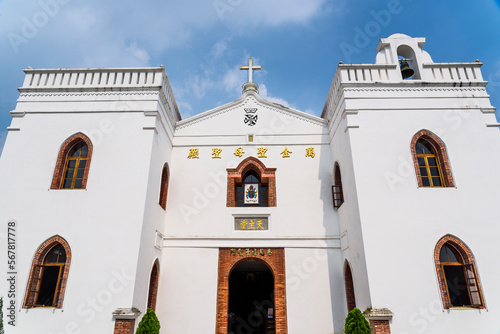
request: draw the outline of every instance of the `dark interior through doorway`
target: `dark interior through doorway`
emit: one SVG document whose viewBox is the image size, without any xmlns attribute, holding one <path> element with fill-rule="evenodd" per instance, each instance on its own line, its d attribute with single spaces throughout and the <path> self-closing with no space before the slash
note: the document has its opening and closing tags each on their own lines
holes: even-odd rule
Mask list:
<svg viewBox="0 0 500 334">
<path fill-rule="evenodd" d="M 235 266 L 232 271 L 229 278 L 228 330 L 228 334 L 275 334 L 275 329 L 274 283 L 274 278 L 272 273 L 268 266 L 262 261 L 255 259 L 248 259 L 242 261 Z"/>
</svg>

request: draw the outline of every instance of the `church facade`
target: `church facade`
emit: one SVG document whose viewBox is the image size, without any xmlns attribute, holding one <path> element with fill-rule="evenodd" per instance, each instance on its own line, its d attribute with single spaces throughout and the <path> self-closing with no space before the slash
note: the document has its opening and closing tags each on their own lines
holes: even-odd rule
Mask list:
<svg viewBox="0 0 500 334">
<path fill-rule="evenodd" d="M 342 333 L 347 312 L 357 306 L 369 321 L 374 333 L 500 333 L 500 289 L 497 284 L 500 271 L 494 244 L 500 232 L 497 207 L 500 196 L 500 133 L 480 69 L 482 63 L 435 63 L 423 47 L 426 39 L 397 34 L 380 40 L 374 64 L 339 64 L 320 118 L 260 98 L 252 72 L 261 68 L 249 60 L 247 81 L 240 99 L 182 120 L 163 67 L 87 69 L 27 69 L 0 163 L 0 220 L 4 223 L 5 247 L 1 257 L 8 270 L 0 286 L 4 304 L 4 324 L 7 333 L 94 333 L 133 334 L 148 307 L 156 312 L 163 333 L 296 333 Z"/>
</svg>

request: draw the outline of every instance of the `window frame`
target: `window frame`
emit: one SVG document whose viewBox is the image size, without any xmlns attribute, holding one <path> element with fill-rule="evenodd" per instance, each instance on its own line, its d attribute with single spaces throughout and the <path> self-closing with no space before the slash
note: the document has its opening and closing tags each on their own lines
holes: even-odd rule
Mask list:
<svg viewBox="0 0 500 334">
<path fill-rule="evenodd" d="M 410 147 L 414 165 L 418 186 L 420 188 L 438 188 L 455 187 L 455 185 L 448 156 L 446 147 L 443 141 L 431 131 L 423 129 L 416 133 L 411 140 Z M 424 186 L 422 177 L 420 171 L 420 165 L 418 161 L 419 156 L 416 152 L 416 146 L 418 141 L 422 140 L 426 142 L 434 149 L 434 152 L 437 162 L 438 169 L 441 177 L 442 186 Z M 428 174 L 430 172 L 428 168 L 427 170 Z"/>
<path fill-rule="evenodd" d="M 152 309 L 150 310 L 156 311 L 157 296 L 158 290 L 159 281 L 159 277 L 160 271 L 158 258 L 157 260 L 156 258 L 151 269 L 150 276 L 148 291 L 148 293 L 147 308 Z"/>
<path fill-rule="evenodd" d="M 82 158 L 81 154 L 77 157 L 70 156 L 70 154 L 78 145 L 82 145 L 86 147 L 88 152 L 88 147 L 84 141 L 77 141 L 71 148 L 68 153 L 66 160 L 65 167 L 64 171 L 62 175 L 60 189 L 82 189 L 82 187 L 75 188 L 75 184 L 78 178 L 78 171 L 83 168 L 80 168 L 81 161 L 85 161 L 85 166 L 87 163 L 87 158 L 88 154 Z M 73 175 L 71 178 L 71 187 L 64 187 L 65 183 L 69 178 L 65 178 L 67 173 L 70 168 L 69 164 L 70 166 L 71 161 L 75 161 L 75 166 L 71 167 L 73 170 Z M 83 178 L 85 175 L 85 171 L 86 165 L 84 169 L 84 174 L 82 177 L 82 186 L 83 184 Z"/>
<path fill-rule="evenodd" d="M 93 147 L 92 143 L 88 137 L 82 133 L 77 133 L 66 139 L 60 148 L 57 159 L 51 184 L 50 189 L 54 190 L 58 189 L 63 190 L 71 190 L 86 189 L 87 183 L 90 167 L 93 151 Z M 88 150 L 82 183 L 81 188 L 63 188 L 64 175 L 65 175 L 70 159 L 69 158 L 69 154 L 73 148 L 77 145 L 82 141 L 84 142 Z M 74 180 L 71 184 L 74 185 Z"/>
<path fill-rule="evenodd" d="M 166 162 L 163 166 L 162 171 L 160 184 L 159 205 L 164 209 L 162 210 L 166 210 L 166 204 L 168 195 L 169 177 L 169 168 L 167 163 Z"/>
<path fill-rule="evenodd" d="M 344 279 L 346 296 L 347 308 L 348 312 L 355 308 L 356 306 L 356 296 L 351 266 L 348 260 L 346 258 L 344 265 Z"/>
<path fill-rule="evenodd" d="M 66 240 L 57 235 L 48 239 L 38 247 L 32 262 L 30 273 L 22 308 L 26 309 L 33 308 L 62 308 L 65 294 L 66 285 L 69 273 L 71 258 L 71 250 Z M 40 290 L 40 285 L 43 279 L 44 269 L 48 267 L 59 267 L 59 271 L 52 306 L 44 306 L 36 305 Z M 47 255 L 60 244 L 64 249 L 66 254 L 66 261 L 62 262 L 53 263 L 55 262 L 45 263 Z M 35 289 L 32 288 L 36 285 Z"/>
<path fill-rule="evenodd" d="M 439 288 L 444 309 L 464 308 L 479 309 L 486 309 L 484 296 L 474 257 L 467 245 L 457 238 L 451 235 L 447 235 L 439 240 L 434 251 L 435 264 Z M 464 272 L 464 279 L 467 285 L 467 289 L 470 305 L 453 306 L 450 298 L 449 289 L 444 268 L 446 266 L 456 266 L 462 268 Z M 449 247 L 453 250 L 455 250 L 456 255 L 459 255 L 462 262 L 441 262 L 440 255 L 441 251 L 444 246 Z M 479 303 L 475 303 L 475 298 L 479 299 Z M 469 269 L 472 276 L 469 276 L 467 270 Z M 472 294 L 477 294 L 476 298 Z"/>
<path fill-rule="evenodd" d="M 333 207 L 336 209 L 340 208 L 340 206 L 344 203 L 344 199 L 342 181 L 340 167 L 338 163 L 339 162 L 335 162 L 334 169 L 334 185 L 332 185 L 332 187 Z"/>
<path fill-rule="evenodd" d="M 276 168 L 268 168 L 258 159 L 254 157 L 248 157 L 241 162 L 236 168 L 227 168 L 227 188 L 226 207 L 237 207 L 236 195 L 237 189 L 236 190 L 237 185 L 242 184 L 243 179 L 249 170 L 253 170 L 259 177 L 261 183 L 267 184 L 267 207 L 277 207 L 276 180 L 275 176 Z"/>
<path fill-rule="evenodd" d="M 235 183 L 235 195 L 236 207 L 268 207 L 268 185 L 269 184 L 262 182 L 258 172 L 253 169 L 248 169 L 242 177 L 241 183 Z M 238 200 L 238 194 L 240 193 L 239 189 L 241 186 L 241 191 L 245 196 L 245 184 L 257 184 L 258 189 L 259 203 L 257 204 L 244 204 L 244 200 Z M 245 180 L 250 174 L 258 180 L 254 182 L 245 182 Z M 265 197 L 262 196 L 263 188 L 265 188 Z"/>
</svg>

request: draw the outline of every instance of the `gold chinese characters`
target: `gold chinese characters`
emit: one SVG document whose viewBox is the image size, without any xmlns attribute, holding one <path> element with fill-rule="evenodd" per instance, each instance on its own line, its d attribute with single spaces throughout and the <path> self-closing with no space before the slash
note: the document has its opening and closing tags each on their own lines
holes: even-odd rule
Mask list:
<svg viewBox="0 0 500 334">
<path fill-rule="evenodd" d="M 200 159 L 200 153 L 199 148 L 189 148 L 187 159 Z M 220 159 L 223 157 L 222 154 L 223 149 L 217 147 L 213 147 L 211 155 L 213 159 Z M 257 158 L 268 158 L 267 153 L 269 148 L 263 147 L 257 147 Z M 293 151 L 287 148 L 289 147 L 285 147 L 279 154 L 284 158 L 291 158 Z M 305 148 L 305 157 L 315 158 L 316 154 L 314 151 L 314 147 Z M 245 153 L 244 147 L 239 147 L 233 152 L 234 156 L 242 158 Z"/>
<path fill-rule="evenodd" d="M 262 220 L 257 220 L 256 224 L 254 221 L 255 220 L 250 220 L 248 223 L 247 220 L 243 219 L 239 224 L 240 224 L 242 230 L 251 229 L 264 229 L 263 225 L 262 224 Z"/>
<path fill-rule="evenodd" d="M 272 251 L 271 249 L 267 249 L 267 253 L 266 250 L 262 248 L 258 249 L 254 248 L 255 249 L 248 248 L 244 249 L 238 248 L 239 249 L 233 248 L 231 249 L 230 250 L 230 254 L 233 256 L 251 256 L 249 255 L 258 256 L 263 256 L 267 255 L 268 256 L 273 256 Z"/>
</svg>

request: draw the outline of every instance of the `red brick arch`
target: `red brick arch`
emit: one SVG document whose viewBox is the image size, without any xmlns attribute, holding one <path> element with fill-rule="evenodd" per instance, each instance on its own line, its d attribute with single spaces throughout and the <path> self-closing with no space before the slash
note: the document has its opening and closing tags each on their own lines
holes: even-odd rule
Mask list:
<svg viewBox="0 0 500 334">
<path fill-rule="evenodd" d="M 88 150 L 87 161 L 82 182 L 82 189 L 86 189 L 86 186 L 89 172 L 93 149 L 92 143 L 88 137 L 82 133 L 77 133 L 66 139 L 62 145 L 59 151 L 54 172 L 52 181 L 50 189 L 61 189 L 62 178 L 66 165 L 67 158 L 70 151 L 74 145 L 83 140 L 87 146 Z"/>
<path fill-rule="evenodd" d="M 454 187 L 454 182 L 452 174 L 449 160 L 445 144 L 440 138 L 429 130 L 423 129 L 416 133 L 413 137 L 411 141 L 411 152 L 413 159 L 415 169 L 419 188 L 420 187 L 423 187 L 423 184 L 417 157 L 416 150 L 416 144 L 418 140 L 422 139 L 426 141 L 431 144 L 434 149 L 437 156 L 439 165 L 442 175 L 444 187 Z"/>
<path fill-rule="evenodd" d="M 275 174 L 276 168 L 268 168 L 258 159 L 254 157 L 248 157 L 241 162 L 236 168 L 227 168 L 227 207 L 236 207 L 236 195 L 235 190 L 236 184 L 241 183 L 244 176 L 249 170 L 252 170 L 259 174 L 261 182 L 268 184 L 268 207 L 275 207 L 277 202 L 276 191 L 276 185 Z"/>
<path fill-rule="evenodd" d="M 23 308 L 29 308 L 32 306 L 27 306 L 28 304 L 32 304 L 35 298 L 35 294 L 30 292 L 30 288 L 34 275 L 38 273 L 35 272 L 36 265 L 42 265 L 45 257 L 50 250 L 57 245 L 60 244 L 64 247 L 66 254 L 66 260 L 63 274 L 60 286 L 59 298 L 58 299 L 55 308 L 62 308 L 63 303 L 65 294 L 65 290 L 70 267 L 71 259 L 71 250 L 66 240 L 59 235 L 55 235 L 42 243 L 37 250 L 33 259 L 31 269 L 30 271 L 28 284 L 26 288 L 25 296 L 23 304 Z"/>
<path fill-rule="evenodd" d="M 159 203 L 161 207 L 165 210 L 166 210 L 166 206 L 168 190 L 169 180 L 169 167 L 167 163 L 165 163 L 162 170 L 161 181 L 160 188 Z"/>
<path fill-rule="evenodd" d="M 219 248 L 219 255 L 218 280 L 217 303 L 216 334 L 226 334 L 228 330 L 227 326 L 228 320 L 228 315 L 229 277 L 233 268 L 239 263 L 244 260 L 252 258 L 264 262 L 270 269 L 274 278 L 275 304 L 276 334 L 287 334 L 287 329 L 286 292 L 285 269 L 284 248 L 270 248 L 273 255 L 268 255 L 267 251 L 269 248 L 265 248 L 265 255 L 261 255 L 258 251 L 256 256 L 251 253 L 247 256 L 245 251 L 242 255 L 232 253 L 230 248 Z"/>
<path fill-rule="evenodd" d="M 156 259 L 151 270 L 149 285 L 148 297 L 147 308 L 151 308 L 154 312 L 156 309 L 156 305 L 158 288 L 159 278 L 159 264 L 158 259 Z"/>
<path fill-rule="evenodd" d="M 349 262 L 345 259 L 344 272 L 345 287 L 346 293 L 347 307 L 348 311 L 350 311 L 356 307 L 355 293 L 353 280 L 351 268 Z"/>
<path fill-rule="evenodd" d="M 469 248 L 463 241 L 456 237 L 452 235 L 448 234 L 440 239 L 437 243 L 434 250 L 434 260 L 437 274 L 441 297 L 443 302 L 443 306 L 446 310 L 452 307 L 448 297 L 447 288 L 445 280 L 445 276 L 443 270 L 441 266 L 440 257 L 440 252 L 442 247 L 447 243 L 451 244 L 455 250 L 459 253 L 462 258 L 464 265 L 472 265 L 477 275 L 477 268 L 475 262 L 474 256 Z M 484 296 L 482 291 L 482 287 L 478 276 L 476 276 L 477 284 L 479 292 L 480 298 L 484 301 Z M 480 308 L 485 308 L 484 302 Z"/>
</svg>

